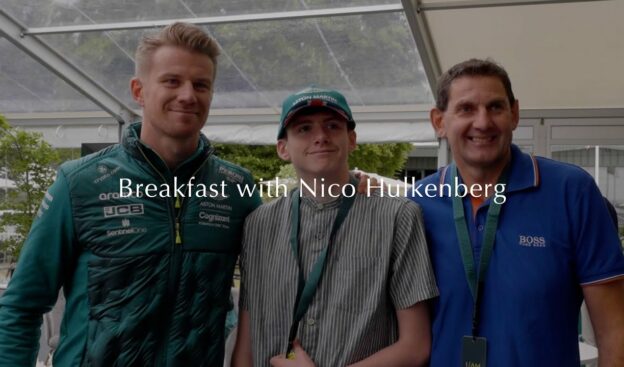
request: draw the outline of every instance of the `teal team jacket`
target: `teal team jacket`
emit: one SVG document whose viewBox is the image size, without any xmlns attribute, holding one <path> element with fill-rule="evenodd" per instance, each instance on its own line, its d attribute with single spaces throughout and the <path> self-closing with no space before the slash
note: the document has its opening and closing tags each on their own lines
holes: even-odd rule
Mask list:
<svg viewBox="0 0 624 367">
<path fill-rule="evenodd" d="M 233 270 L 239 251 L 245 217 L 260 204 L 259 195 L 243 191 L 254 186 L 248 171 L 215 157 L 207 139 L 202 136 L 197 152 L 172 173 L 154 151 L 139 142 L 140 124 L 134 124 L 127 129 L 122 143 L 81 159 L 63 164 L 43 201 L 24 247 L 14 276 L 0 302 L 0 366 L 33 366 L 36 357 L 41 315 L 52 307 L 62 285 L 67 302 L 53 366 L 221 366 L 223 361 L 224 327 Z M 120 197 L 120 185 L 124 196 L 132 189 L 131 197 Z"/>
</svg>

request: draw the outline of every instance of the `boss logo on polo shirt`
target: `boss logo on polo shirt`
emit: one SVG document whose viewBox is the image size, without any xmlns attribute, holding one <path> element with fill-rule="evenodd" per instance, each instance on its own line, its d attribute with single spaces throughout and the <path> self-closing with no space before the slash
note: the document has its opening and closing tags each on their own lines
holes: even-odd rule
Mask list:
<svg viewBox="0 0 624 367">
<path fill-rule="evenodd" d="M 546 241 L 545 237 L 541 236 L 519 235 L 519 245 L 527 247 L 546 247 Z"/>
</svg>

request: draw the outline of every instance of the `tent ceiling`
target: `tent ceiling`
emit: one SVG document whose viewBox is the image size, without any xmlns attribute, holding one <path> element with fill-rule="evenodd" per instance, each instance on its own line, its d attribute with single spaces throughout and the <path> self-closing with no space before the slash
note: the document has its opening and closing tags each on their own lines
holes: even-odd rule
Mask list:
<svg viewBox="0 0 624 367">
<path fill-rule="evenodd" d="M 624 23 L 621 18 L 624 13 L 624 0 L 581 2 L 447 10 L 425 10 L 425 14 L 439 62 L 443 70 L 456 63 L 472 57 L 491 57 L 505 66 L 514 84 L 514 90 L 522 108 L 541 109 L 624 107 L 624 36 Z M 428 0 L 423 4 L 442 5 L 452 2 Z M 452 1 L 453 4 L 476 3 L 469 0 Z"/>
<path fill-rule="evenodd" d="M 314 84 L 341 89 L 354 107 L 361 141 L 429 141 L 435 139 L 427 122 L 427 109 L 433 102 L 431 87 L 441 70 L 469 57 L 491 57 L 503 64 L 510 73 L 522 108 L 531 109 L 531 117 L 540 117 L 540 110 L 553 117 L 553 110 L 617 108 L 624 107 L 624 73 L 619 72 L 624 59 L 624 24 L 618 17 L 624 13 L 624 1 L 561 2 L 556 4 L 495 7 L 490 5 L 541 2 L 521 0 L 427 0 L 214 0 L 3 0 L 0 11 L 13 19 L 20 29 L 0 39 L 0 112 L 9 116 L 12 123 L 42 130 L 56 145 L 67 146 L 69 140 L 101 141 L 115 135 L 115 119 L 96 113 L 85 114 L 79 111 L 110 111 L 119 106 L 137 107 L 129 96 L 128 81 L 133 73 L 133 51 L 141 35 L 148 31 L 144 22 L 186 19 L 198 22 L 219 41 L 222 47 L 214 100 L 206 131 L 214 140 L 249 143 L 273 143 L 281 101 L 289 92 Z M 44 67 L 29 57 L 39 54 L 25 41 L 39 40 L 61 55 L 60 60 Z M 86 87 L 75 87 L 72 75 L 62 71 L 75 69 L 86 76 Z M 100 86 L 113 97 L 111 102 L 102 102 L 97 90 Z M 9 29 L 6 23 L 0 25 L 0 36 Z M 298 19 L 281 19 L 287 14 L 296 15 Z"/>
<path fill-rule="evenodd" d="M 385 4 L 398 4 L 400 0 L 342 0 L 338 1 L 308 0 L 218 0 L 207 1 L 203 0 L 139 0 L 133 1 L 119 0 L 3 0 L 3 8 L 28 27 L 45 27 L 71 25 L 87 25 L 107 23 L 187 18 L 192 17 L 205 17 L 282 12 L 304 10 L 311 10 L 329 8 L 338 9 L 359 6 L 367 6 Z"/>
<path fill-rule="evenodd" d="M 0 70 L 0 113 L 5 114 L 12 111 L 38 111 L 42 112 L 57 111 L 92 111 L 99 108 L 72 88 L 66 83 L 4 38 L 0 38 L 0 57 L 1 61 Z"/>
</svg>

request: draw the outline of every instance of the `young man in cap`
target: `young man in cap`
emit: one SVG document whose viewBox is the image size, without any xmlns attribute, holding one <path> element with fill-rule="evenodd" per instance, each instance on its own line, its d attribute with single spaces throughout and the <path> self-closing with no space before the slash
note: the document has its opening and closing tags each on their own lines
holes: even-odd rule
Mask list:
<svg viewBox="0 0 624 367">
<path fill-rule="evenodd" d="M 423 185 L 455 185 L 459 181 L 469 189 L 462 192 L 447 193 L 440 197 L 413 197 L 423 208 L 427 236 L 441 296 L 433 302 L 431 366 L 440 367 L 473 365 L 504 366 L 580 366 L 577 327 L 581 302 L 585 299 L 597 338 L 600 366 L 624 366 L 624 258 L 618 237 L 598 188 L 589 174 L 579 167 L 523 153 L 512 141 L 512 135 L 519 122 L 519 105 L 513 94 L 509 77 L 504 69 L 492 61 L 472 59 L 455 65 L 441 76 L 437 91 L 436 106 L 431 112 L 431 121 L 439 137 L 447 138 L 455 162 L 419 183 Z M 483 187 L 504 184 L 504 196 L 484 195 Z"/>
<path fill-rule="evenodd" d="M 333 90 L 310 88 L 290 96 L 284 101 L 277 145 L 278 156 L 292 163 L 302 184 L 291 195 L 262 206 L 246 219 L 241 260 L 242 278 L 240 325 L 233 366 L 313 366 L 330 367 L 350 365 L 359 366 L 414 366 L 428 363 L 430 345 L 429 316 L 425 301 L 438 295 L 428 256 L 419 207 L 405 199 L 384 197 L 378 192 L 368 197 L 355 191 L 356 180 L 349 175 L 348 154 L 356 148 L 355 122 L 344 96 Z"/>
</svg>

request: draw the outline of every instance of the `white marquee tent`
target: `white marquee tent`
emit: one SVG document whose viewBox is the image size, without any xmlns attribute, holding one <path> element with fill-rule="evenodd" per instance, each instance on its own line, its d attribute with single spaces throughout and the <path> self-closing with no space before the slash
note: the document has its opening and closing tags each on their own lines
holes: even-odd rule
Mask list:
<svg viewBox="0 0 624 367">
<path fill-rule="evenodd" d="M 621 144 L 624 139 L 624 42 L 623 1 L 473 0 L 221 0 L 208 2 L 197 0 L 111 0 L 3 0 L 0 6 L 0 110 L 12 124 L 40 131 L 54 146 L 79 146 L 81 142 L 116 142 L 119 127 L 139 118 L 137 107 L 131 100 L 127 85 L 133 71 L 133 51 L 141 34 L 178 19 L 200 24 L 218 39 L 222 49 L 213 108 L 205 131 L 214 141 L 260 144 L 273 144 L 281 101 L 288 93 L 313 83 L 342 90 L 354 107 L 360 142 L 383 142 L 394 141 L 431 142 L 436 140 L 428 122 L 428 111 L 433 102 L 432 91 L 442 70 L 469 57 L 490 57 L 502 63 L 510 73 L 524 117 L 515 139 L 527 149 L 548 156 L 560 144 Z"/>
</svg>

